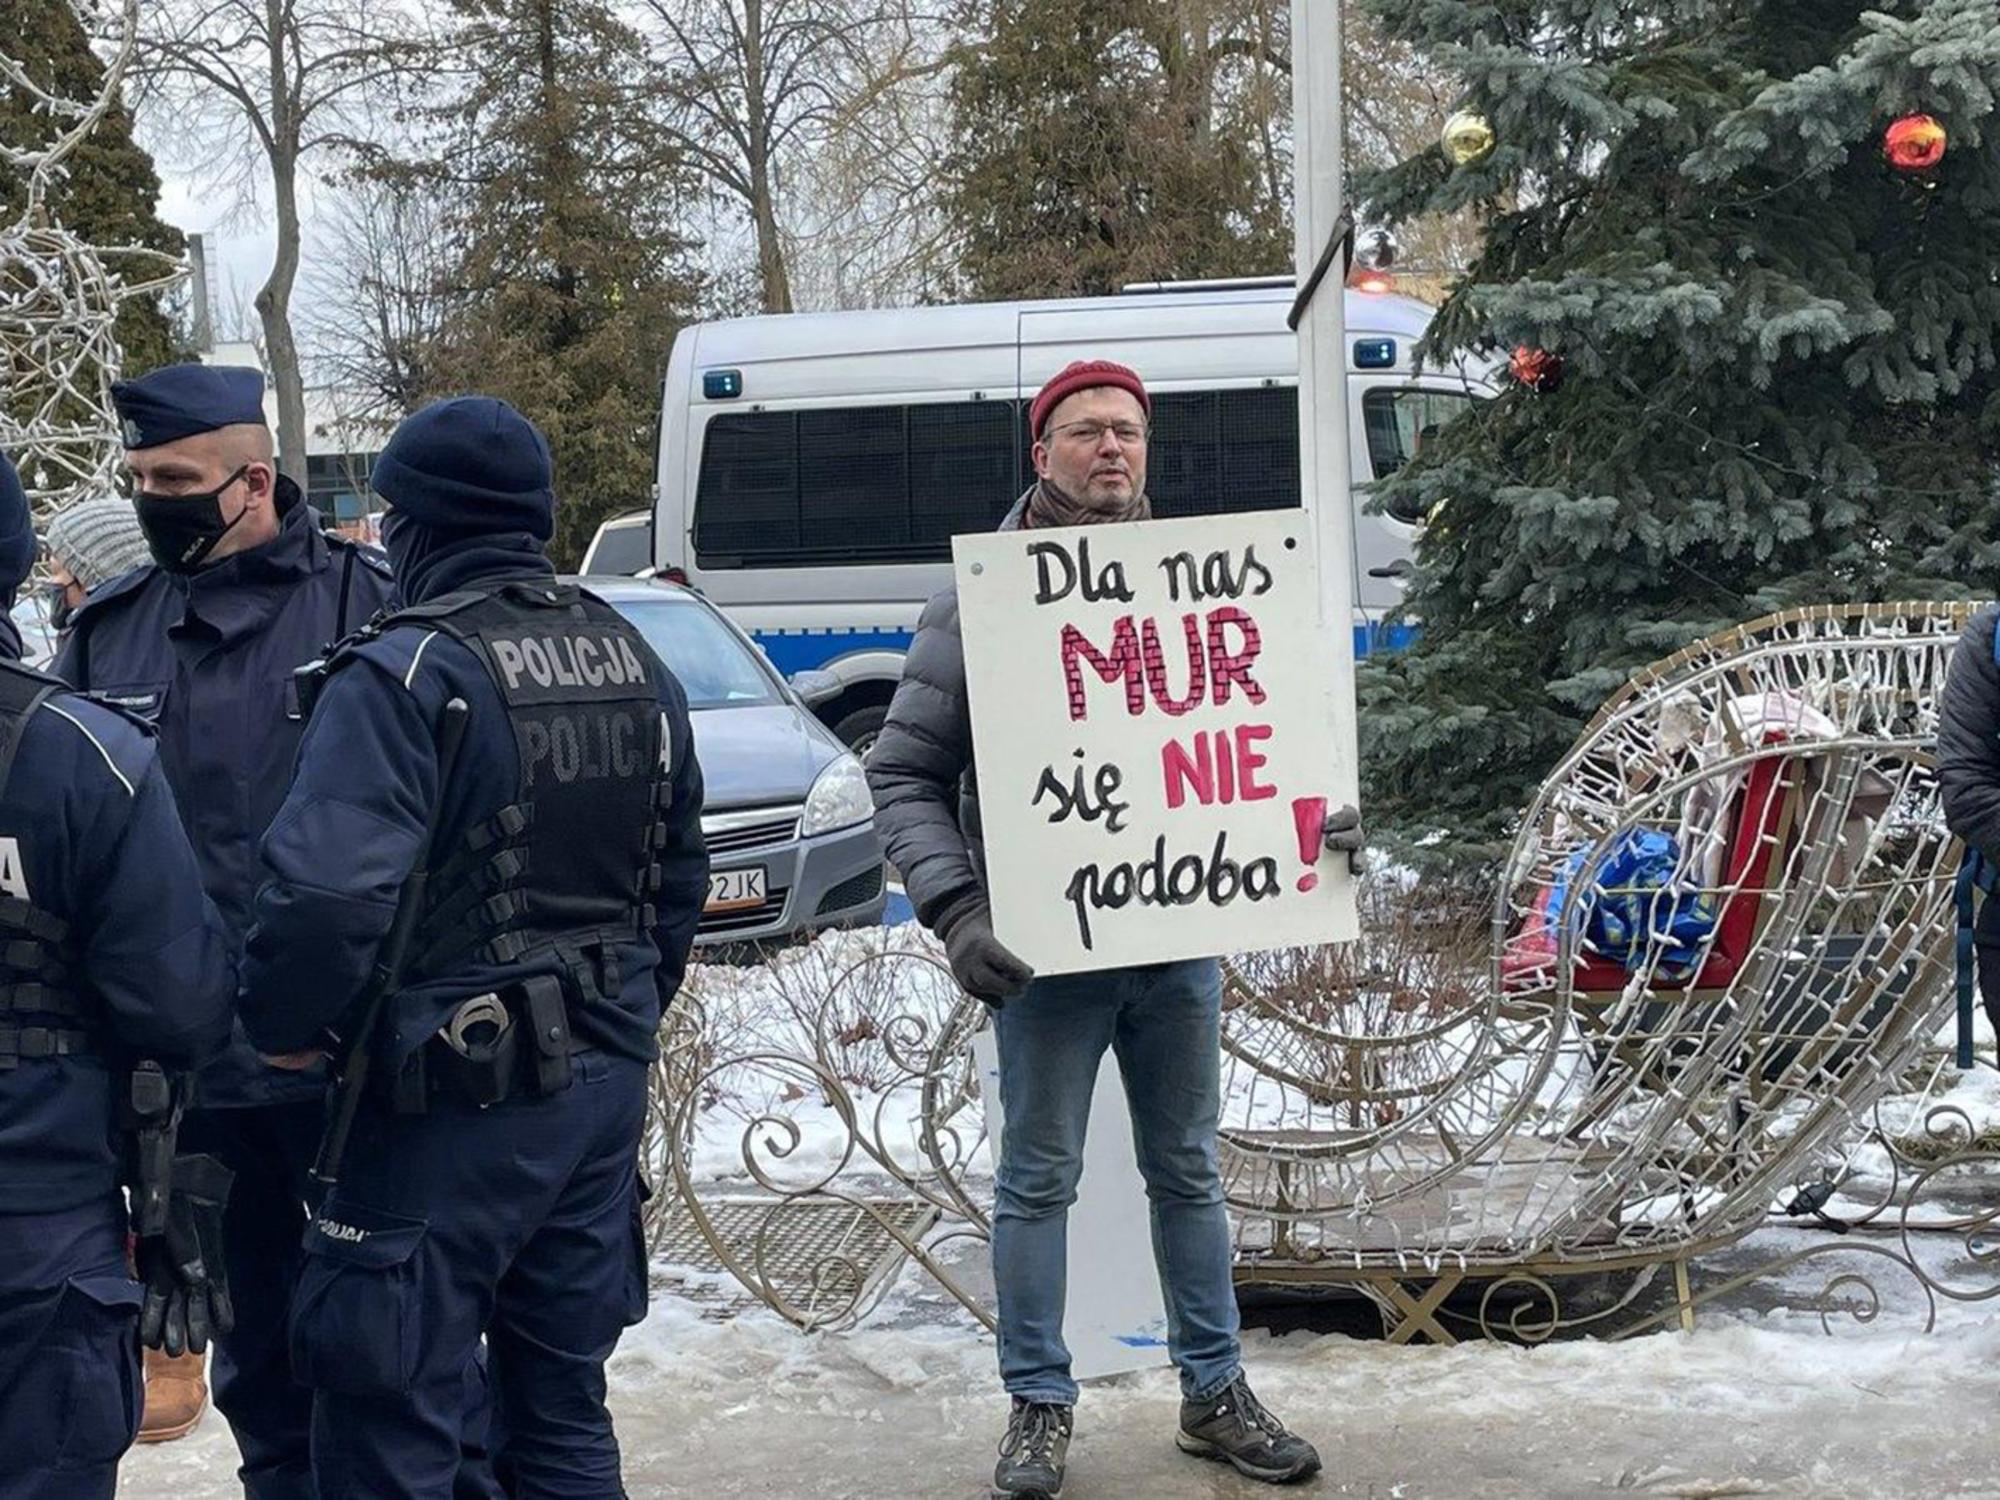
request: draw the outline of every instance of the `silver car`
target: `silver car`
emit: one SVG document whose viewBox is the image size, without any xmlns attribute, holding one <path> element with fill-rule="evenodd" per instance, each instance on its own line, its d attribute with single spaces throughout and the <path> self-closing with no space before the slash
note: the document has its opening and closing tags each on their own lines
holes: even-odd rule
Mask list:
<svg viewBox="0 0 2000 1500">
<path fill-rule="evenodd" d="M 885 907 L 885 863 L 872 826 L 873 809 L 861 764 L 817 719 L 801 696 L 824 690 L 813 673 L 787 684 L 748 638 L 696 592 L 664 581 L 588 576 L 578 581 L 633 622 L 686 690 L 706 792 L 703 825 L 711 861 L 710 887 L 696 942 L 710 944 L 780 939 L 818 928 L 877 923 Z"/>
</svg>

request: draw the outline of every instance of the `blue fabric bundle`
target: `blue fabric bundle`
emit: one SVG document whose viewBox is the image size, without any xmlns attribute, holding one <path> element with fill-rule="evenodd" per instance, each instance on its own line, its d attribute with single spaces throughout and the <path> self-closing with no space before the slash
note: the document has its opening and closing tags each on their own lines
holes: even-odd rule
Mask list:
<svg viewBox="0 0 2000 1500">
<path fill-rule="evenodd" d="M 1632 829 L 1619 837 L 1597 868 L 1594 887 L 1576 898 L 1573 888 L 1596 851 L 1588 847 L 1577 850 L 1566 863 L 1551 892 L 1547 921 L 1552 932 L 1566 921 L 1573 923 L 1583 946 L 1594 954 L 1621 962 L 1631 972 L 1650 963 L 1657 976 L 1675 981 L 1689 976 L 1699 967 L 1720 913 L 1706 892 L 1680 878 L 1681 854 L 1676 841 L 1664 832 Z"/>
</svg>

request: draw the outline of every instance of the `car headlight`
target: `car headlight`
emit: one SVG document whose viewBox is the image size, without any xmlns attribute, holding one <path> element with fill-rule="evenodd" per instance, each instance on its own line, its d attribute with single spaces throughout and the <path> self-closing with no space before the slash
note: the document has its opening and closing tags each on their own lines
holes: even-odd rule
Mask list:
<svg viewBox="0 0 2000 1500">
<path fill-rule="evenodd" d="M 853 754 L 843 753 L 824 768 L 816 778 L 806 800 L 800 826 L 800 836 L 809 837 L 866 822 L 872 818 L 874 809 L 861 762 Z"/>
</svg>

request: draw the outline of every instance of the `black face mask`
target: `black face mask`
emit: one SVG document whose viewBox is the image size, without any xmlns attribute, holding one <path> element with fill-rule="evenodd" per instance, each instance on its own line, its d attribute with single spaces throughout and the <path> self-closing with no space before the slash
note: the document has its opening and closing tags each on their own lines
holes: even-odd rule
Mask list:
<svg viewBox="0 0 2000 1500">
<path fill-rule="evenodd" d="M 68 599 L 68 585 L 51 583 L 46 586 L 47 613 L 50 627 L 58 631 L 66 629 L 73 611 Z"/>
<path fill-rule="evenodd" d="M 188 574 L 198 571 L 220 540 L 242 519 L 244 511 L 225 523 L 219 502 L 220 495 L 247 473 L 247 463 L 209 492 L 169 495 L 141 491 L 133 497 L 137 520 L 157 563 L 168 572 Z"/>
</svg>

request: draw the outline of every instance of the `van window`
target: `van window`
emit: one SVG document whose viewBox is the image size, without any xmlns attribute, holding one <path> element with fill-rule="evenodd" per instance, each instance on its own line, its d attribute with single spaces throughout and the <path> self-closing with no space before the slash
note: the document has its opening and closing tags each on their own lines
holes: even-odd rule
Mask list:
<svg viewBox="0 0 2000 1500">
<path fill-rule="evenodd" d="M 1423 442 L 1439 428 L 1471 407 L 1473 398 L 1466 391 L 1419 387 L 1373 388 L 1363 395 L 1363 415 L 1372 479 L 1381 480 L 1391 476 L 1418 454 Z M 1425 518 L 1421 513 L 1405 513 L 1410 507 L 1390 502 L 1386 512 L 1406 524 L 1421 524 Z"/>
<path fill-rule="evenodd" d="M 948 560 L 951 535 L 995 526 L 1021 490 L 1014 402 L 981 401 L 720 414 L 706 424 L 695 505 L 693 543 L 702 568 Z"/>
<path fill-rule="evenodd" d="M 1173 392 L 1153 396 L 1147 487 L 1157 517 L 1176 517 L 1285 508 L 1301 504 L 1296 387 L 1270 386 L 1214 392 Z"/>
<path fill-rule="evenodd" d="M 1021 403 L 985 401 L 719 414 L 705 426 L 694 519 L 695 552 L 701 568 L 948 560 L 951 536 L 995 527 L 1033 475 Z M 1158 393 L 1153 399 L 1147 485 L 1156 516 L 1175 517 L 1284 508 L 1301 504 L 1296 387 L 1287 385 L 1218 391 Z"/>
</svg>

